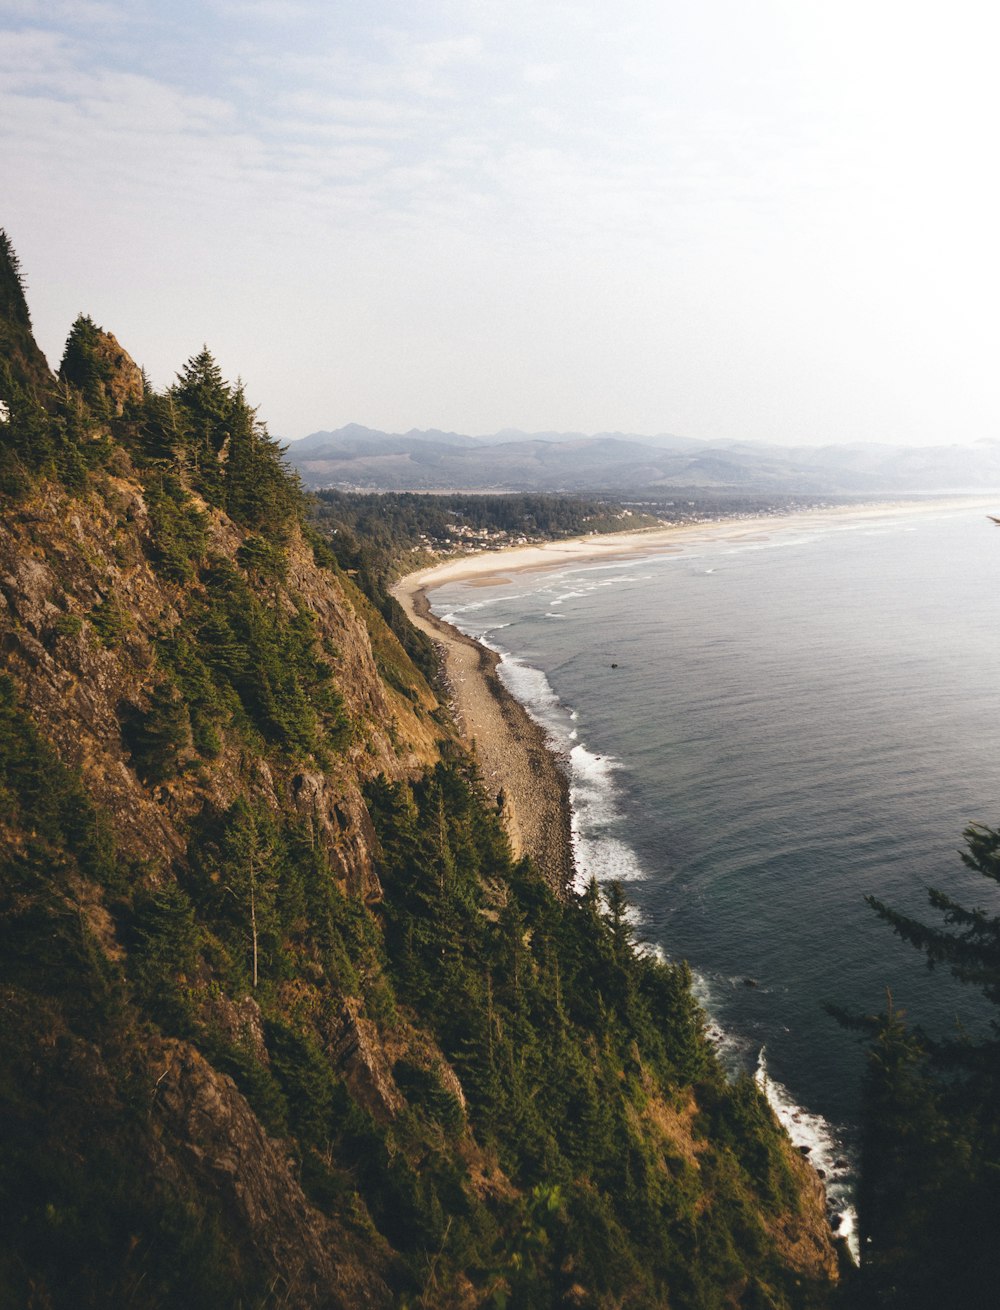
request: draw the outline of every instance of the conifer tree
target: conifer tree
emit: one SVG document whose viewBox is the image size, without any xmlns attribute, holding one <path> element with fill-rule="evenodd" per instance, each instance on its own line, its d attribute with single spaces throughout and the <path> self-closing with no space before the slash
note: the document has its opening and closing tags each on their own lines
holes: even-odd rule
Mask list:
<svg viewBox="0 0 1000 1310">
<path fill-rule="evenodd" d="M 285 463 L 280 446 L 270 436 L 265 425 L 257 416 L 257 411 L 247 401 L 242 381 L 238 381 L 233 392 L 227 419 L 229 444 L 226 466 L 225 509 L 236 521 L 273 539 L 282 539 L 290 520 L 300 509 L 301 497 L 297 476 Z"/>
<path fill-rule="evenodd" d="M 169 393 L 176 405 L 183 452 L 190 465 L 197 489 L 213 503 L 218 504 L 222 501 L 223 475 L 221 466 L 228 454 L 229 432 L 228 423 L 232 398 L 232 393 L 208 347 L 204 346 L 198 354 L 190 358 L 177 376 L 177 380 Z"/>
<path fill-rule="evenodd" d="M 860 1211 L 863 1245 L 863 1291 L 872 1305 L 905 1306 L 910 1310 L 953 1305 L 972 1310 L 992 1308 L 1000 1281 L 1000 1256 L 994 1234 L 1000 1214 L 1000 1041 L 996 1019 L 991 1037 L 933 1038 L 919 1028 L 908 1028 L 890 999 L 886 1011 L 877 1017 L 853 1018 L 835 1010 L 836 1018 L 872 1033 L 864 1089 L 864 1124 Z M 930 968 L 944 965 L 957 980 L 980 988 L 991 1004 L 1000 1004 L 1000 915 L 964 905 L 942 890 L 928 891 L 929 904 L 943 916 L 943 926 L 923 922 L 869 896 L 868 903 L 899 936 L 924 954 Z M 965 832 L 964 864 L 993 883 L 1000 881 L 1000 831 L 973 824 Z"/>
<path fill-rule="evenodd" d="M 81 313 L 75 320 L 68 336 L 59 370 L 59 377 L 79 390 L 90 408 L 99 415 L 106 415 L 110 410 L 104 387 L 109 372 L 107 362 L 100 359 L 97 349 L 100 337 L 100 330 L 90 316 Z"/>
</svg>

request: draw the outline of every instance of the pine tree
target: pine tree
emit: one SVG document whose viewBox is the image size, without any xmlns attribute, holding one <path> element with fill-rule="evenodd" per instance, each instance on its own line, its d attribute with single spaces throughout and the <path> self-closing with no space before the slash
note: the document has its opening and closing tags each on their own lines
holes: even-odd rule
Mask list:
<svg viewBox="0 0 1000 1310">
<path fill-rule="evenodd" d="M 866 1019 L 837 1018 L 872 1033 L 864 1090 L 864 1144 L 859 1205 L 863 1240 L 863 1290 L 873 1305 L 906 1306 L 908 1310 L 954 1305 L 970 1310 L 992 1308 L 1000 1281 L 1000 1256 L 994 1236 L 1000 1216 L 1000 1042 L 996 1020 L 990 1038 L 933 1039 L 919 1029 L 908 1028 L 890 999 L 886 1013 Z M 939 889 L 930 889 L 929 902 L 943 917 L 943 926 L 925 923 L 869 896 L 868 903 L 899 936 L 926 956 L 929 967 L 944 965 L 957 980 L 978 987 L 993 1004 L 1000 1004 L 1000 916 L 969 908 Z M 1000 882 L 1000 832 L 977 824 L 966 829 L 963 863 L 992 882 Z"/>
<path fill-rule="evenodd" d="M 79 390 L 87 404 L 97 415 L 105 416 L 111 412 L 105 386 L 110 371 L 107 361 L 101 359 L 97 349 L 100 338 L 100 329 L 89 316 L 81 313 L 75 320 L 68 336 L 59 370 L 59 377 Z"/>
<path fill-rule="evenodd" d="M 247 402 L 242 381 L 238 381 L 233 393 L 227 419 L 229 445 L 225 471 L 225 507 L 231 518 L 275 541 L 282 538 L 292 517 L 296 515 L 301 505 L 301 494 L 296 473 L 286 466 L 280 446 L 269 435 L 265 425 L 257 416 L 257 411 Z"/>
<path fill-rule="evenodd" d="M 228 455 L 229 427 L 232 393 L 209 349 L 205 345 L 200 352 L 188 360 L 169 393 L 176 406 L 183 455 L 197 489 L 215 505 L 223 501 L 223 464 Z"/>
<path fill-rule="evenodd" d="M 173 685 L 165 681 L 158 684 L 150 694 L 148 710 L 134 713 L 126 722 L 124 732 L 136 770 L 144 780 L 154 783 L 162 782 L 176 775 L 180 766 L 182 752 L 191 745 L 191 727 L 187 706 Z"/>
</svg>

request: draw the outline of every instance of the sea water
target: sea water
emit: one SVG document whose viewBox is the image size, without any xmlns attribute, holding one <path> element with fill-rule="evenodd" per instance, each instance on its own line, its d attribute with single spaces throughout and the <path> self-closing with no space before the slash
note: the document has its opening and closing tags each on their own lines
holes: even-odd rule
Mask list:
<svg viewBox="0 0 1000 1310">
<path fill-rule="evenodd" d="M 635 910 L 638 935 L 671 958 L 689 960 L 724 1060 L 756 1074 L 792 1135 L 822 1170 L 843 1230 L 849 1229 L 863 1050 L 857 1037 L 827 1017 L 824 1002 L 864 1014 L 884 1010 L 888 999 L 926 1026 L 945 1032 L 958 1016 L 973 1029 L 986 1023 L 985 1002 L 939 970 L 929 975 L 919 955 L 893 935 L 864 902 L 871 894 L 907 912 L 927 916 L 926 887 L 944 887 L 960 899 L 1000 914 L 1000 889 L 963 867 L 957 853 L 969 821 L 1000 822 L 1000 756 L 994 730 L 1000 716 L 1000 536 L 980 509 L 925 509 L 921 514 L 898 512 L 716 530 L 673 551 L 445 587 L 430 593 L 434 611 L 502 653 L 502 678 L 546 728 L 569 773 L 580 879 L 622 879 Z"/>
</svg>

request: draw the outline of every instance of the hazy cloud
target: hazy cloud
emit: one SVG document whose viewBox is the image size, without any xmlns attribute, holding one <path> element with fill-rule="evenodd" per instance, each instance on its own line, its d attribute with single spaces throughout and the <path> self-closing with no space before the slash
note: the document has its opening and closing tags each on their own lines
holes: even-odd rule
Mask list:
<svg viewBox="0 0 1000 1310">
<path fill-rule="evenodd" d="M 961 0 L 945 22 L 931 6 L 845 1 L 834 8 L 731 0 L 550 4 L 377 0 L 366 9 L 234 0 L 74 4 L 0 0 L 0 160 L 6 191 L 3 218 L 39 289 L 35 319 L 50 355 L 91 287 L 124 337 L 131 323 L 155 377 L 178 366 L 169 314 L 183 315 L 251 380 L 259 357 L 263 406 L 280 430 L 293 433 L 351 418 L 386 426 L 641 428 L 824 440 L 863 435 L 931 439 L 961 406 L 963 430 L 992 433 L 999 417 L 991 379 L 997 336 L 990 310 L 1000 272 L 992 229 L 998 189 L 989 165 L 999 98 L 991 67 L 997 21 Z M 98 257 L 111 238 L 116 261 Z"/>
</svg>

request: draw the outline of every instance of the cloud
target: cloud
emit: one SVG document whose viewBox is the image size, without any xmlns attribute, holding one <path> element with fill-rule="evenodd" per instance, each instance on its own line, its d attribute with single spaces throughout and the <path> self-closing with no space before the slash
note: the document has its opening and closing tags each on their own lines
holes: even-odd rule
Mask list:
<svg viewBox="0 0 1000 1310">
<path fill-rule="evenodd" d="M 73 44 L 69 37 L 59 33 L 33 28 L 22 30 L 9 30 L 3 33 L 0 42 L 0 72 L 4 77 L 8 87 L 29 85 L 39 79 L 52 83 L 73 67 Z"/>
<path fill-rule="evenodd" d="M 842 353 L 875 360 L 896 316 L 919 322 L 933 294 L 941 323 L 958 321 L 974 295 L 997 259 L 990 227 L 997 185 L 985 165 L 997 93 L 988 77 L 989 41 L 961 65 L 962 33 L 937 40 L 921 10 L 900 35 L 853 0 L 831 18 L 776 0 L 749 7 L 732 0 L 627 0 L 611 9 L 599 0 L 491 3 L 487 0 L 371 0 L 365 7 L 265 0 L 134 1 L 0 0 L 0 174 L 4 179 L 5 221 L 36 243 L 35 264 L 58 258 L 59 238 L 81 251 L 114 250 L 114 269 L 97 254 L 79 257 L 66 276 L 73 286 L 87 268 L 101 297 L 130 258 L 136 286 L 150 278 L 162 303 L 205 317 L 241 343 L 254 331 L 251 283 L 267 302 L 329 334 L 332 304 L 370 331 L 372 347 L 424 359 L 421 332 L 436 334 L 442 371 L 491 315 L 499 358 L 508 321 L 525 333 L 563 335 L 586 354 L 580 323 L 618 360 L 688 359 L 692 370 L 745 327 L 751 359 L 766 303 L 771 358 L 833 349 L 812 324 L 823 320 Z M 385 369 L 366 365 L 357 346 L 350 365 L 371 375 L 375 395 Z M 686 306 L 671 334 L 662 342 L 667 303 Z M 148 312 L 151 340 L 166 331 L 160 306 Z M 139 291 L 119 286 L 142 317 Z M 644 382 L 651 413 L 660 383 Z M 881 320 L 867 307 L 879 287 Z M 605 425 L 633 421 L 607 412 Z"/>
<path fill-rule="evenodd" d="M 563 74 L 563 69 L 559 64 L 553 63 L 528 64 L 522 69 L 521 78 L 527 84 L 537 86 L 548 85 L 559 81 Z"/>
<path fill-rule="evenodd" d="M 350 125 L 359 128 L 380 130 L 388 126 L 412 125 L 417 121 L 431 121 L 431 115 L 413 110 L 407 103 L 380 98 L 326 93 L 320 90 L 297 90 L 278 98 L 276 106 L 308 117 L 309 121 L 333 122 L 344 126 Z"/>
<path fill-rule="evenodd" d="M 315 19 L 317 6 L 313 3 L 296 3 L 296 0 L 212 0 L 210 7 L 218 13 L 244 23 L 256 21 L 284 26 L 302 23 L 312 23 Z"/>
<path fill-rule="evenodd" d="M 87 29 L 98 26 L 105 27 L 120 24 L 122 20 L 122 7 L 109 3 L 101 3 L 97 0 L 0 0 L 0 19 L 21 20 L 31 23 Z"/>
<path fill-rule="evenodd" d="M 546 242 L 559 231 L 572 240 L 661 231 L 664 210 L 725 204 L 754 190 L 760 199 L 762 174 L 778 185 L 785 155 L 782 141 L 768 141 L 757 119 L 728 114 L 684 113 L 653 91 L 664 70 L 602 66 L 594 87 L 586 84 L 600 65 L 592 46 L 579 61 L 545 59 L 552 42 L 552 14 L 529 25 L 544 32 L 536 59 L 524 61 L 522 40 L 500 40 L 491 21 L 467 21 L 464 29 L 431 35 L 388 23 L 369 27 L 365 42 L 337 43 L 322 24 L 309 48 L 275 45 L 249 24 L 239 45 L 216 65 L 212 93 L 149 74 L 119 70 L 103 62 L 100 49 L 83 37 L 32 29 L 15 34 L 0 54 L 0 69 L 6 65 L 2 113 L 40 160 L 120 192 L 129 178 L 147 195 L 162 189 L 171 207 L 178 193 L 222 209 L 251 195 L 266 197 L 264 213 L 309 203 L 338 225 L 379 215 L 391 226 L 501 222 L 524 240 Z M 584 13 L 566 31 L 594 26 L 596 14 Z M 219 2 L 215 12 L 232 16 L 234 6 Z M 267 197 L 268 179 L 282 194 Z"/>
</svg>

